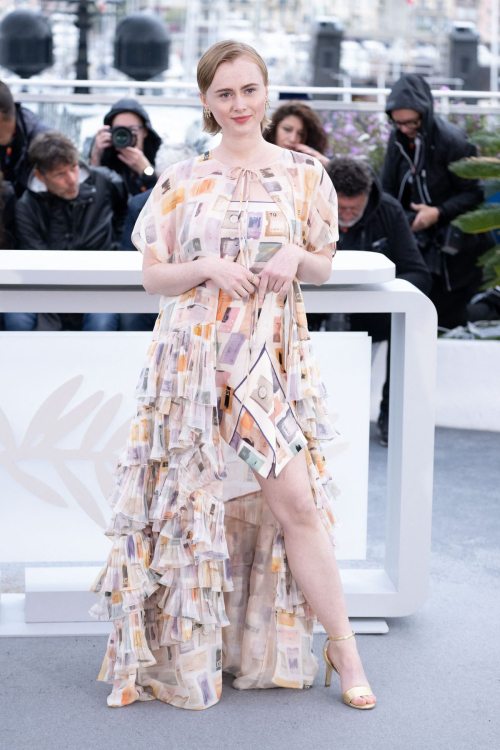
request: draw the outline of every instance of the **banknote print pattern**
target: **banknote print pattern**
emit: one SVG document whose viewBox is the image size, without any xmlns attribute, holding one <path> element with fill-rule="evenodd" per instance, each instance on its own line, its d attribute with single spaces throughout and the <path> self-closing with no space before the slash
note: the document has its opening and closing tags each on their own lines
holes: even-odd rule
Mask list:
<svg viewBox="0 0 500 750">
<path fill-rule="evenodd" d="M 233 674 L 236 688 L 310 687 L 319 668 L 311 649 L 314 616 L 287 565 L 282 529 L 271 514 L 257 484 L 231 479 L 235 464 L 227 460 L 231 451 L 248 478 L 249 466 L 263 476 L 276 475 L 299 450 L 304 450 L 315 506 L 334 544 L 334 516 L 331 501 L 339 494 L 328 472 L 318 440 L 331 440 L 338 434 L 328 420 L 324 388 L 310 342 L 300 286 L 296 280 L 286 300 L 291 312 L 285 336 L 285 308 L 274 293 L 268 293 L 260 310 L 254 294 L 237 303 L 225 295 L 210 279 L 183 295 L 160 298 L 160 310 L 136 390 L 137 410 L 114 473 L 118 480 L 109 501 L 113 513 L 105 533 L 113 541 L 109 557 L 90 589 L 101 597 L 89 612 L 97 619 L 114 621 L 98 680 L 113 684 L 107 703 L 113 707 L 157 699 L 178 707 L 197 710 L 213 706 L 221 696 L 223 670 Z M 216 256 L 245 263 L 258 273 L 283 242 L 293 242 L 314 253 L 338 239 L 335 190 L 322 166 L 313 158 L 286 150 L 278 160 L 253 175 L 266 188 L 270 201 L 249 205 L 247 193 L 244 211 L 232 202 L 240 173 L 216 160 L 211 152 L 176 164 L 162 175 L 139 217 L 131 238 L 142 252 L 147 245 L 162 263 L 181 263 L 201 257 Z"/>
</svg>

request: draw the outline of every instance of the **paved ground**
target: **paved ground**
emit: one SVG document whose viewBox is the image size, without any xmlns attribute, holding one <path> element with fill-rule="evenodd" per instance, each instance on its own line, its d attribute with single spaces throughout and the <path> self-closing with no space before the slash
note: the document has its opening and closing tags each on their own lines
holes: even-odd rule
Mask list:
<svg viewBox="0 0 500 750">
<path fill-rule="evenodd" d="M 313 689 L 308 691 L 276 690 L 239 692 L 231 688 L 231 679 L 226 679 L 221 703 L 205 712 L 187 712 L 155 701 L 111 711 L 105 703 L 110 687 L 95 681 L 105 646 L 106 638 L 0 638 L 1 683 L 0 688 L 0 745 L 11 750 L 72 750 L 150 748 L 157 750 L 248 750 L 310 750 L 380 750 L 473 750 L 497 747 L 500 734 L 499 705 L 499 571 L 500 433 L 492 433 L 437 429 L 431 583 L 428 601 L 416 615 L 388 620 L 390 631 L 387 635 L 366 635 L 356 638 L 368 678 L 379 700 L 373 711 L 356 711 L 342 704 L 338 677 L 329 689 L 322 687 L 323 667 Z M 382 550 L 383 526 L 382 518 L 386 454 L 372 435 L 370 478 L 370 550 L 378 556 Z M 316 636 L 315 649 L 320 659 L 323 636 Z"/>
</svg>

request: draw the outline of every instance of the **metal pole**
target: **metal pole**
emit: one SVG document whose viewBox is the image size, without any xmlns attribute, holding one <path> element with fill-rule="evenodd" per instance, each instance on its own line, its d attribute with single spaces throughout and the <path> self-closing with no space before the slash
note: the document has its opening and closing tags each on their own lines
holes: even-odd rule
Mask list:
<svg viewBox="0 0 500 750">
<path fill-rule="evenodd" d="M 80 0 L 78 7 L 78 15 L 75 25 L 79 30 L 78 53 L 76 64 L 76 80 L 88 80 L 88 56 L 87 33 L 91 26 L 90 17 L 88 10 L 87 0 Z M 90 93 L 89 87 L 83 88 L 75 88 L 75 93 Z"/>
<path fill-rule="evenodd" d="M 490 79 L 490 91 L 494 92 L 498 91 L 498 59 L 499 37 L 499 0 L 491 0 L 491 56 Z"/>
</svg>

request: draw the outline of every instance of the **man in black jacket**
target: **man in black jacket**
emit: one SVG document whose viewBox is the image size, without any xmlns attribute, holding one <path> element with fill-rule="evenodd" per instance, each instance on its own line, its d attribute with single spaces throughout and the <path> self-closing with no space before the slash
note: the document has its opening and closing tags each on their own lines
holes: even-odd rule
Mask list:
<svg viewBox="0 0 500 750">
<path fill-rule="evenodd" d="M 4 179 L 12 184 L 18 197 L 22 194 L 26 187 L 29 171 L 28 149 L 31 142 L 38 134 L 49 129 L 31 110 L 14 103 L 12 95 L 6 84 L 0 81 L 0 169 L 3 173 Z"/>
<path fill-rule="evenodd" d="M 340 250 L 361 250 L 379 252 L 387 256 L 396 266 L 396 277 L 408 280 L 424 293 L 428 295 L 431 285 L 431 278 L 401 206 L 393 197 L 384 192 L 378 179 L 364 161 L 341 155 L 331 160 L 327 171 L 337 192 L 339 227 L 339 241 L 337 245 Z M 350 314 L 350 330 L 367 331 L 374 342 L 390 341 L 390 314 L 382 313 Z M 378 422 L 381 444 L 387 446 L 389 399 L 389 370 L 390 348 L 388 348 L 387 365 L 387 377 L 384 386 Z"/>
<path fill-rule="evenodd" d="M 430 297 L 438 310 L 438 325 L 449 328 L 466 323 L 466 305 L 481 283 L 481 273 L 476 264 L 478 256 L 493 244 L 489 235 L 466 235 L 450 226 L 450 222 L 459 215 L 476 207 L 484 199 L 480 181 L 459 178 L 447 168 L 449 164 L 462 158 L 476 155 L 477 150 L 460 129 L 434 115 L 431 90 L 423 78 L 416 74 L 405 74 L 395 84 L 387 100 L 386 111 L 394 125 L 387 148 L 382 177 L 383 188 L 400 202 L 406 212 L 427 265 L 432 274 L 432 286 Z"/>
<path fill-rule="evenodd" d="M 36 137 L 30 146 L 29 155 L 34 168 L 30 176 L 27 189 L 16 205 L 16 225 L 20 248 L 27 249 L 74 250 L 109 250 L 118 248 L 127 206 L 127 192 L 122 180 L 117 174 L 106 168 L 92 168 L 78 161 L 77 150 L 70 139 L 57 131 L 47 131 Z M 38 330 L 60 330 L 64 321 L 64 316 L 55 314 L 40 316 L 41 322 L 36 314 L 22 314 L 22 319 L 11 313 L 4 316 L 6 330 L 33 330 L 36 325 Z M 83 330 L 118 330 L 118 315 L 111 314 L 88 313 L 83 316 Z"/>
</svg>

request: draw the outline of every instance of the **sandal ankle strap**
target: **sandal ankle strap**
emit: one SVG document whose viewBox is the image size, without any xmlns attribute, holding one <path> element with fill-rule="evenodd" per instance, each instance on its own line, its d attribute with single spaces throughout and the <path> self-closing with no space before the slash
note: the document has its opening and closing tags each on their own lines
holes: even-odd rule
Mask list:
<svg viewBox="0 0 500 750">
<path fill-rule="evenodd" d="M 350 634 L 345 636 L 336 637 L 328 636 L 328 639 L 331 641 L 335 641 L 344 640 L 356 635 L 356 633 L 352 630 Z"/>
</svg>

